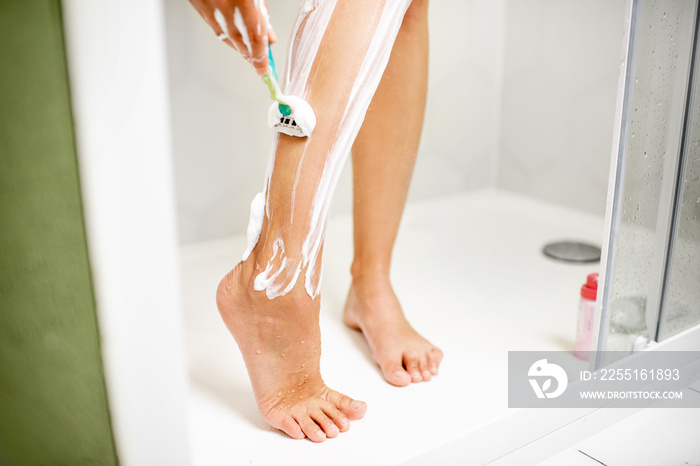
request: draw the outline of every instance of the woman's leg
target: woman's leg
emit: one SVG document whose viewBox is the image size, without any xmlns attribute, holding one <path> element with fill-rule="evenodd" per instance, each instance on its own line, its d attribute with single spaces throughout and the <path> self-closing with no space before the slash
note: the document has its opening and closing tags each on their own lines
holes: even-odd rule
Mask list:
<svg viewBox="0 0 700 466">
<path fill-rule="evenodd" d="M 435 374 L 443 354 L 414 330 L 406 320 L 390 283 L 389 274 L 392 251 L 405 202 L 418 148 L 423 121 L 427 86 L 428 44 L 427 17 L 427 0 L 414 0 L 406 13 L 381 82 L 372 100 L 363 125 L 353 146 L 354 236 L 355 253 L 351 271 L 353 280 L 345 311 L 345 321 L 350 327 L 362 330 L 386 380 L 391 384 L 403 386 L 413 382 L 427 381 Z"/>
<path fill-rule="evenodd" d="M 271 425 L 294 437 L 321 441 L 349 428 L 348 420 L 362 417 L 367 405 L 327 388 L 319 373 L 320 347 L 318 288 L 325 222 L 332 193 L 345 157 L 358 131 L 365 112 L 380 80 L 409 0 L 309 0 L 304 3 L 295 31 L 284 92 L 306 99 L 315 111 L 318 122 L 312 136 L 302 139 L 279 134 L 275 138 L 264 195 L 264 215 L 259 239 L 253 238 L 253 251 L 222 280 L 217 291 L 217 304 L 223 319 L 237 342 L 244 357 L 260 412 Z"/>
</svg>

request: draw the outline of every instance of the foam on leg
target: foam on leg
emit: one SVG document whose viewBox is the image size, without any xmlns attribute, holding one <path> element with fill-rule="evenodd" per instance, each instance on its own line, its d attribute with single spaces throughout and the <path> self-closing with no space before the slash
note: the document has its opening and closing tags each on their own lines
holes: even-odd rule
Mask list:
<svg viewBox="0 0 700 466">
<path fill-rule="evenodd" d="M 285 94 L 299 97 L 312 105 L 318 118 L 317 128 L 312 136 L 303 140 L 289 141 L 286 135 L 275 134 L 266 177 L 264 218 L 254 220 L 262 225 L 249 231 L 263 231 L 262 244 L 257 246 L 263 263 L 255 281 L 255 290 L 266 292 L 269 299 L 287 294 L 303 275 L 305 290 L 312 299 L 319 293 L 321 274 L 321 255 L 327 218 L 335 188 L 341 171 L 387 63 L 397 34 L 410 0 L 308 0 L 303 3 L 294 28 L 292 44 L 288 56 L 288 65 L 283 84 Z M 249 237 L 249 248 L 259 241 Z"/>
</svg>

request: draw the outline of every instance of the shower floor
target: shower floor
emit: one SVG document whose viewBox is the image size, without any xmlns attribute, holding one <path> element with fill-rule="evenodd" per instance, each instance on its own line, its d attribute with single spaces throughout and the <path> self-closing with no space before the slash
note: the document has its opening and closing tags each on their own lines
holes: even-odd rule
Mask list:
<svg viewBox="0 0 700 466">
<path fill-rule="evenodd" d="M 350 216 L 334 216 L 328 224 L 321 311 L 322 355 L 321 366 L 325 382 L 331 387 L 369 403 L 365 418 L 352 424 L 350 431 L 319 445 L 290 439 L 267 426 L 257 412 L 242 358 L 216 312 L 214 292 L 220 278 L 238 261 L 246 243 L 244 236 L 184 247 L 181 258 L 189 371 L 191 381 L 190 418 L 193 464 L 203 466 L 241 464 L 275 465 L 280 464 L 388 465 L 405 463 L 443 445 L 464 439 L 463 448 L 474 448 L 473 464 L 481 464 L 499 458 L 531 439 L 540 438 L 552 429 L 546 422 L 533 422 L 522 417 L 522 410 L 507 409 L 507 351 L 512 350 L 573 350 L 580 287 L 589 273 L 598 271 L 599 264 L 573 265 L 550 260 L 541 254 L 542 245 L 554 240 L 575 239 L 601 245 L 604 218 L 514 194 L 488 190 L 434 200 L 408 203 L 394 254 L 392 281 L 410 322 L 446 354 L 438 376 L 431 381 L 397 389 L 384 382 L 361 335 L 343 326 L 341 318 L 352 256 L 352 224 Z M 491 436 L 495 425 L 508 435 Z"/>
</svg>

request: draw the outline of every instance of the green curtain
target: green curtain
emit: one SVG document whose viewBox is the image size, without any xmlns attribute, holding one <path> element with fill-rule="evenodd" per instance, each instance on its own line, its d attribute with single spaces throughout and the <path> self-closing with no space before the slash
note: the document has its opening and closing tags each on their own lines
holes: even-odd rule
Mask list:
<svg viewBox="0 0 700 466">
<path fill-rule="evenodd" d="M 110 423 L 84 225 L 70 101 L 60 4 L 59 0 L 0 0 L 0 465 L 114 465 L 118 463 Z"/>
</svg>

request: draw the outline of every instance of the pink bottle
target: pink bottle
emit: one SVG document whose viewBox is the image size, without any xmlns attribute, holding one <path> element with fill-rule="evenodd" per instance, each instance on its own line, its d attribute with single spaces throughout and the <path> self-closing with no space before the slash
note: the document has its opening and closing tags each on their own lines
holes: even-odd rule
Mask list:
<svg viewBox="0 0 700 466">
<path fill-rule="evenodd" d="M 574 353 L 577 358 L 584 360 L 588 360 L 591 349 L 592 332 L 593 328 L 597 293 L 598 283 L 598 273 L 593 273 L 587 276 L 587 282 L 581 288 L 581 297 L 579 309 L 576 338 L 574 348 Z"/>
</svg>

